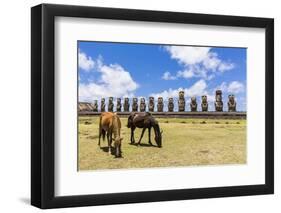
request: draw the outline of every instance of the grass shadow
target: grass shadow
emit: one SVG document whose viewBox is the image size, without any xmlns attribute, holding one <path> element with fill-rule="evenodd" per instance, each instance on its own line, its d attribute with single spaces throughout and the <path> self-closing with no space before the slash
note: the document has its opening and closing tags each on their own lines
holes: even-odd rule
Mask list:
<svg viewBox="0 0 281 213">
<path fill-rule="evenodd" d="M 147 147 L 159 147 L 157 146 L 152 144 L 146 143 L 139 143 L 141 144 L 135 143 L 127 143 L 130 145 L 134 146 Z"/>
<path fill-rule="evenodd" d="M 120 157 L 116 157 L 115 155 L 116 151 L 115 147 L 111 147 L 111 155 L 115 156 L 115 158 L 123 158 L 122 155 L 122 149 L 121 152 L 121 156 Z M 108 147 L 100 147 L 101 150 L 107 153 L 108 153 L 109 149 Z"/>
</svg>

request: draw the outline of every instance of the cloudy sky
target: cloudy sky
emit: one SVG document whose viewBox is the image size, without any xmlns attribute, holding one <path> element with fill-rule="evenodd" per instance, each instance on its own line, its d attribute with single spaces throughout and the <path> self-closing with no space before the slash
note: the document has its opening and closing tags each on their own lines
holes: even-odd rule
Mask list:
<svg viewBox="0 0 281 213">
<path fill-rule="evenodd" d="M 78 41 L 78 48 L 79 95 L 79 101 L 85 101 L 92 102 L 96 99 L 100 101 L 101 97 L 134 97 L 146 97 L 153 96 L 157 99 L 161 95 L 166 103 L 169 97 L 174 97 L 176 110 L 177 104 L 178 93 L 181 89 L 185 91 L 187 106 L 186 110 L 189 110 L 190 96 L 196 96 L 198 104 L 201 103 L 201 95 L 208 95 L 209 110 L 214 110 L 214 104 L 215 90 L 220 88 L 223 92 L 224 110 L 227 110 L 227 102 L 229 94 L 234 94 L 236 97 L 238 111 L 246 111 L 246 48 L 240 48 L 210 47 L 186 46 L 176 46 L 162 45 L 140 44 L 117 43 L 105 42 L 90 42 Z"/>
</svg>

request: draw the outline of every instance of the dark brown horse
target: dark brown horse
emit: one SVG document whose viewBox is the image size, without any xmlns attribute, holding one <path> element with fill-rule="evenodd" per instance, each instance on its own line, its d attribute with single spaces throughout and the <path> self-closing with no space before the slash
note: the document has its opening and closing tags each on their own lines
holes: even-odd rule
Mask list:
<svg viewBox="0 0 281 213">
<path fill-rule="evenodd" d="M 142 131 L 141 136 L 137 144 L 139 145 L 141 141 L 143 136 L 146 129 L 148 129 L 148 135 L 149 141 L 147 142 L 151 145 L 152 145 L 151 140 L 151 128 L 155 129 L 154 130 L 155 136 L 155 142 L 157 143 L 158 147 L 162 147 L 162 131 L 160 131 L 160 128 L 157 120 L 148 112 L 135 112 L 131 113 L 128 119 L 128 123 L 126 127 L 131 128 L 131 144 L 133 144 L 135 143 L 134 132 L 136 128 L 142 128 Z"/>
<path fill-rule="evenodd" d="M 111 145 L 113 140 L 114 142 L 115 152 L 115 156 L 117 157 L 121 157 L 121 143 L 123 138 L 120 137 L 121 122 L 120 119 L 116 113 L 108 112 L 104 112 L 100 114 L 99 131 L 99 140 L 98 144 L 100 147 L 100 139 L 102 135 L 104 141 L 105 137 L 105 136 L 107 132 L 108 148 L 108 153 L 111 154 Z M 113 139 L 112 137 L 113 134 Z"/>
</svg>

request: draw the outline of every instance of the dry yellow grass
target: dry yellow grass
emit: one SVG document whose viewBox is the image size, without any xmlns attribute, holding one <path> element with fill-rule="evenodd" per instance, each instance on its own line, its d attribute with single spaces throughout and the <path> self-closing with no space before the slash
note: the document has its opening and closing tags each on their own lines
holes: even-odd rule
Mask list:
<svg viewBox="0 0 281 213">
<path fill-rule="evenodd" d="M 123 138 L 122 146 L 123 158 L 117 158 L 107 153 L 107 140 L 101 142 L 102 148 L 98 147 L 98 117 L 79 117 L 79 129 L 78 170 L 114 169 L 129 168 L 175 167 L 177 166 L 206 165 L 237 164 L 242 164 L 246 163 L 246 120 L 240 120 L 190 119 L 165 118 L 157 119 L 160 123 L 160 126 L 163 131 L 163 147 L 160 148 L 148 145 L 147 130 L 143 138 L 141 146 L 130 145 L 130 131 L 126 126 L 127 122 L 127 118 L 121 118 L 122 125 L 122 129 L 121 133 Z M 139 128 L 135 132 L 136 141 L 138 141 L 141 131 Z M 152 143 L 156 145 L 154 141 L 154 133 L 152 130 Z"/>
</svg>

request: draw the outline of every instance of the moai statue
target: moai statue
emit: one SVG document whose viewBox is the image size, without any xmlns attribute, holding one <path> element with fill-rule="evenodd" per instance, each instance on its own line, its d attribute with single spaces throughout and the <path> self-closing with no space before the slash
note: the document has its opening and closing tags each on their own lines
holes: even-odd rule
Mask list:
<svg viewBox="0 0 281 213">
<path fill-rule="evenodd" d="M 191 97 L 191 101 L 190 106 L 191 112 L 196 112 L 197 110 L 197 104 L 196 97 Z"/>
<path fill-rule="evenodd" d="M 145 98 L 141 98 L 140 103 L 140 112 L 145 112 L 146 108 Z"/>
<path fill-rule="evenodd" d="M 121 98 L 117 98 L 117 105 L 116 110 L 117 112 L 121 112 L 121 106 L 122 108 L 121 102 Z"/>
<path fill-rule="evenodd" d="M 149 97 L 149 110 L 150 112 L 154 112 L 154 97 Z"/>
<path fill-rule="evenodd" d="M 179 94 L 178 107 L 178 111 L 181 112 L 185 111 L 185 104 L 184 91 L 180 91 Z"/>
<path fill-rule="evenodd" d="M 114 103 L 113 102 L 113 97 L 109 97 L 108 108 L 108 112 L 113 112 Z"/>
<path fill-rule="evenodd" d="M 94 112 L 98 112 L 98 101 L 96 100 L 94 100 L 93 109 Z"/>
<path fill-rule="evenodd" d="M 157 110 L 159 112 L 163 112 L 163 106 L 164 108 L 163 99 L 162 97 L 158 97 Z"/>
<path fill-rule="evenodd" d="M 231 95 L 228 96 L 228 100 L 229 98 L 228 103 L 228 111 L 231 112 L 236 112 L 236 105 L 235 96 L 231 94 Z"/>
<path fill-rule="evenodd" d="M 133 98 L 132 110 L 133 112 L 137 112 L 138 110 L 138 99 L 137 98 Z"/>
<path fill-rule="evenodd" d="M 174 111 L 174 107 L 173 98 L 169 98 L 168 101 L 168 110 L 169 112 L 173 112 Z"/>
<path fill-rule="evenodd" d="M 124 107 L 124 112 L 129 112 L 129 108 L 130 106 L 129 102 L 129 98 L 125 98 L 124 100 L 123 109 Z"/>
<path fill-rule="evenodd" d="M 207 97 L 208 96 L 204 95 L 202 97 L 201 107 L 203 112 L 207 112 L 208 110 L 208 104 Z"/>
<path fill-rule="evenodd" d="M 106 106 L 105 102 L 105 98 L 102 98 L 101 101 L 101 112 L 105 112 L 105 108 Z"/>
<path fill-rule="evenodd" d="M 220 90 L 216 90 L 216 94 L 215 105 L 215 110 L 219 112 L 222 112 L 223 110 L 222 94 L 222 91 Z"/>
</svg>

